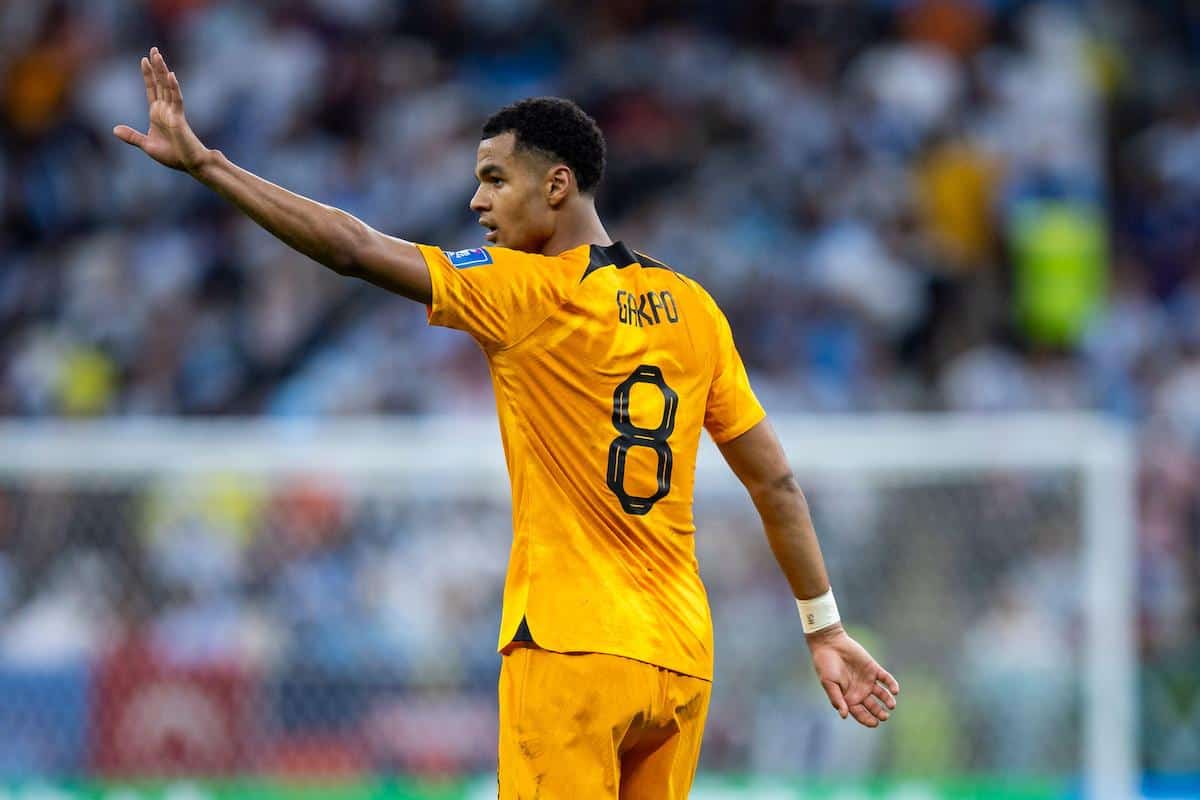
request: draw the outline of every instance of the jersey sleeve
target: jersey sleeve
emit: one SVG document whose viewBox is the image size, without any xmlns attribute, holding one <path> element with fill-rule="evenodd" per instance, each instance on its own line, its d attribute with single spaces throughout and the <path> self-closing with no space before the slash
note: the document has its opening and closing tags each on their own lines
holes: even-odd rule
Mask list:
<svg viewBox="0 0 1200 800">
<path fill-rule="evenodd" d="M 766 417 L 765 411 L 751 389 L 747 373 L 735 346 L 730 326 L 724 314 L 709 297 L 709 308 L 716 330 L 714 360 L 714 373 L 707 400 L 704 424 L 712 439 L 719 444 L 729 441 L 744 433 Z"/>
<path fill-rule="evenodd" d="M 427 307 L 429 324 L 464 330 L 489 349 L 501 349 L 516 343 L 550 315 L 564 300 L 563 259 L 538 255 L 502 248 L 481 248 L 447 252 L 436 246 L 417 244 L 431 272 L 432 300 Z"/>
</svg>

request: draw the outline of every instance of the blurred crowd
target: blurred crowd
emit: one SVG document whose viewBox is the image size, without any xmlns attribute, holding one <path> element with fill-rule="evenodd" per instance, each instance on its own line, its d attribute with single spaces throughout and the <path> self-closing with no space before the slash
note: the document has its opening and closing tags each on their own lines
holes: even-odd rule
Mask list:
<svg viewBox="0 0 1200 800">
<path fill-rule="evenodd" d="M 204 141 L 261 176 L 355 214 L 388 233 L 453 248 L 478 246 L 482 233 L 467 208 L 480 123 L 503 103 L 536 93 L 570 96 L 596 117 L 608 138 L 610 166 L 598 200 L 611 234 L 702 281 L 726 311 L 763 404 L 773 413 L 836 411 L 1098 409 L 1137 426 L 1140 445 L 1141 638 L 1147 714 L 1156 732 L 1197 730 L 1192 705 L 1175 702 L 1181 684 L 1198 699 L 1200 616 L 1200 24 L 1196 4 L 1188 2 L 967 0 L 620 2 L 313 0 L 26 0 L 0 8 L 0 414 L 25 418 L 221 414 L 301 415 L 488 412 L 493 401 L 482 359 L 467 336 L 426 327 L 422 309 L 297 257 L 186 176 L 162 168 L 109 134 L 114 124 L 146 125 L 138 56 L 157 43 L 180 78 L 190 122 Z M 337 574 L 318 570 L 307 578 L 279 578 L 263 591 L 298 593 L 285 605 L 300 615 Z M 1200 739 L 1188 735 L 1164 764 L 1195 758 Z M 145 561 L 164 576 L 195 566 L 184 553 L 177 564 Z M 314 631 L 313 642 L 337 640 L 332 631 Z"/>
<path fill-rule="evenodd" d="M 366 485 L 333 473 L 305 476 L 213 474 L 110 478 L 101 485 L 57 479 L 0 482 L 0 725 L 19 746 L 0 755 L 0 777 L 92 773 L 103 776 L 256 773 L 312 778 L 390 770 L 429 775 L 485 773 L 495 765 L 497 634 L 510 513 L 502 488 L 483 493 L 470 480 L 432 493 L 413 484 L 422 467 L 413 463 Z M 1073 668 L 1081 654 L 1080 493 L 1072 476 L 1001 472 L 985 476 L 875 484 L 864 476 L 804 476 L 823 537 L 827 562 L 857 636 L 902 677 L 907 711 L 878 733 L 839 722 L 813 679 L 804 638 L 767 621 L 793 619 L 793 602 L 749 504 L 733 477 L 699 482 L 697 550 L 713 613 L 718 687 L 709 716 L 702 766 L 710 771 L 846 776 L 947 777 L 1005 771 L 1025 776 L 1073 776 L 1080 761 L 1082 684 Z M 1160 746 L 1174 737 L 1159 729 Z"/>
</svg>

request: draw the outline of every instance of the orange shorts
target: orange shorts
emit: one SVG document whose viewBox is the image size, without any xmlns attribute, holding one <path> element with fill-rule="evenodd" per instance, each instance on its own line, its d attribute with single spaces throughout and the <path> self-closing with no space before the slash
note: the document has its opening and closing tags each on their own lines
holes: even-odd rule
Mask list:
<svg viewBox="0 0 1200 800">
<path fill-rule="evenodd" d="M 619 656 L 594 653 L 557 653 L 530 646 L 510 647 L 503 658 L 499 684 L 500 725 L 498 782 L 500 800 L 592 800 L 600 797 L 627 800 L 684 800 L 688 795 L 697 764 L 711 690 L 711 682 Z"/>
</svg>

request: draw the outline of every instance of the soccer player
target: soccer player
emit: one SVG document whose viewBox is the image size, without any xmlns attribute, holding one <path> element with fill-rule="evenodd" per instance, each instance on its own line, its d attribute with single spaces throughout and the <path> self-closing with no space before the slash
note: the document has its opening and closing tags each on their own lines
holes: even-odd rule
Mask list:
<svg viewBox="0 0 1200 800">
<path fill-rule="evenodd" d="M 121 124 L 113 134 L 168 167 L 187 172 L 226 198 L 281 241 L 341 274 L 361 278 L 427 306 L 429 323 L 463 329 L 479 342 L 490 367 L 513 496 L 513 535 L 501 624 L 499 792 L 500 798 L 685 798 L 694 777 L 711 690 L 713 649 L 710 614 L 694 554 L 693 481 L 700 430 L 705 427 L 755 503 L 772 550 L 798 602 L 815 672 L 836 712 L 873 729 L 895 708 L 898 682 L 842 629 L 802 490 L 750 386 L 723 312 L 697 282 L 609 237 L 592 199 L 604 169 L 604 140 L 594 121 L 568 100 L 528 99 L 500 110 L 486 122 L 477 152 L 478 187 L 470 203 L 492 246 L 451 252 L 382 234 L 347 213 L 291 193 L 232 164 L 221 152 L 204 147 L 185 120 L 181 86 L 155 47 L 141 62 L 151 126 L 145 135 Z"/>
</svg>

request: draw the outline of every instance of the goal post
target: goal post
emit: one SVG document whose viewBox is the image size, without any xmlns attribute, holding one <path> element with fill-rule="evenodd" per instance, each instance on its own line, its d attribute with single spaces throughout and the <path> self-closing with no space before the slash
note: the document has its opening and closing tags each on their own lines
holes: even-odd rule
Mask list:
<svg viewBox="0 0 1200 800">
<path fill-rule="evenodd" d="M 508 479 L 494 419 L 371 419 L 326 420 L 170 420 L 0 422 L 0 576 L 15 574 L 0 621 L 0 656 L 35 672 L 47 663 L 45 638 L 13 633 L 36 625 L 36 606 L 94 578 L 112 611 L 97 626 L 127 613 L 175 648 L 170 665 L 137 665 L 134 650 L 111 657 L 100 634 L 78 647 L 59 641 L 57 653 L 108 663 L 83 717 L 88 735 L 47 734 L 63 715 L 40 718 L 12 705 L 0 675 L 0 725 L 20 719 L 15 737 L 77 744 L 30 747 L 27 779 L 298 775 L 315 781 L 341 774 L 484 774 L 494 754 L 493 647 L 509 528 Z M 831 782 L 973 778 L 1000 789 L 1014 778 L 1071 787 L 1096 800 L 1124 800 L 1137 794 L 1134 445 L 1125 427 L 1090 414 L 772 417 L 807 496 L 847 623 L 901 680 L 900 711 L 881 731 L 855 731 L 821 705 L 783 579 L 774 573 L 750 503 L 706 437 L 697 466 L 697 546 L 717 629 L 717 680 L 701 771 L 715 775 L 769 774 Z M 187 676 L 168 700 L 136 694 L 174 669 Z M 162 717 L 168 709 L 207 705 L 208 729 Z M 135 736 L 137 714 L 155 702 L 155 727 Z"/>
</svg>

